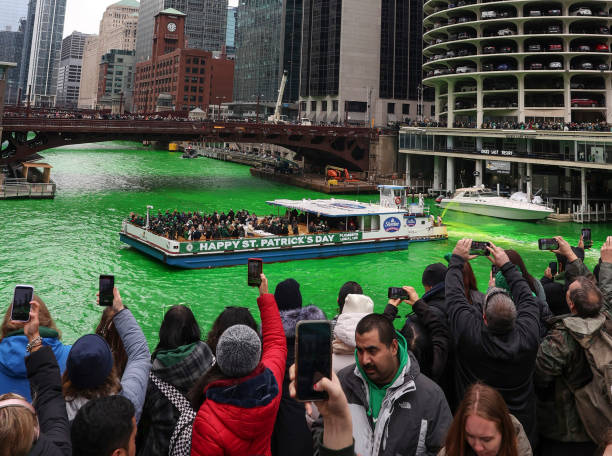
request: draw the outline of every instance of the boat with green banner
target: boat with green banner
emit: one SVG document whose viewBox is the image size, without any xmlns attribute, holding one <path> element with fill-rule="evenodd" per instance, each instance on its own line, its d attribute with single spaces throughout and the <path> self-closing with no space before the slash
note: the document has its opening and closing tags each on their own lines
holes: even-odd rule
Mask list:
<svg viewBox="0 0 612 456">
<path fill-rule="evenodd" d="M 214 228 L 195 226 L 202 217 L 188 214 L 186 226 L 188 231 L 177 234 L 173 228 L 153 226 L 147 213 L 146 222 L 134 216 L 123 222 L 120 237 L 121 241 L 169 265 L 181 268 L 208 268 L 246 264 L 249 257 L 258 257 L 269 263 L 302 259 L 325 258 L 337 256 L 407 249 L 410 242 L 448 239 L 447 230 L 441 219 L 431 216 L 420 195 L 416 202 L 410 203 L 404 186 L 379 186 L 380 198 L 379 203 L 367 203 L 342 199 L 306 199 L 298 200 L 276 199 L 266 203 L 277 208 L 277 216 L 264 217 L 228 214 L 214 215 Z M 165 219 L 173 219 L 171 213 Z"/>
</svg>

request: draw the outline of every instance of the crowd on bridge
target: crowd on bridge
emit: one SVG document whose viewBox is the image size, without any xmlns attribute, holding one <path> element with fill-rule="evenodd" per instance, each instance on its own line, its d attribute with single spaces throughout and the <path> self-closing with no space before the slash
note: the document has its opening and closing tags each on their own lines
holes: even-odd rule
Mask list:
<svg viewBox="0 0 612 456">
<path fill-rule="evenodd" d="M 58 110 L 25 110 L 23 109 L 18 111 L 8 110 L 4 113 L 4 117 L 32 118 L 45 119 L 90 120 L 152 120 L 193 121 L 185 116 L 174 115 L 150 114 L 132 114 L 128 113 L 120 114 L 114 114 L 102 111 L 101 112 Z"/>
<path fill-rule="evenodd" d="M 328 317 L 316 304 L 304 305 L 300 283 L 290 277 L 279 282 L 271 294 L 266 276 L 262 273 L 257 304 L 259 325 L 250 309 L 231 302 L 215 319 L 206 336 L 190 306 L 175 305 L 165 312 L 152 354 L 136 316 L 139 302 L 124 304 L 118 289 L 113 289 L 112 305 L 103 309 L 95 333 L 81 335 L 72 345 L 65 343 L 49 308 L 39 296 L 32 297 L 28 321 L 11 321 L 11 305 L 7 305 L 0 333 L 0 456 L 236 455 L 354 456 L 430 455 L 455 456 L 609 455 L 612 450 L 612 418 L 611 381 L 607 374 L 612 362 L 612 235 L 601 246 L 596 267 L 592 271 L 584 264 L 585 248 L 582 238 L 576 247 L 557 236 L 558 250 L 540 253 L 556 260 L 558 272 L 546 268 L 540 281 L 531 274 L 518 252 L 487 243 L 487 256 L 472 256 L 472 239 L 461 239 L 444 259 L 432 256 L 418 283 L 408 276 L 401 296 L 376 305 L 359 283 L 347 280 L 329 300 L 337 303 L 337 315 L 329 321 L 333 342 L 318 355 L 332 357 L 331 371 L 314 383 L 313 390 L 327 393 L 318 401 L 307 403 L 296 401 L 296 324 L 310 320 L 325 321 Z M 488 260 L 496 268 L 480 279 L 489 285 L 486 293 L 480 292 L 471 262 Z M 231 217 L 246 220 L 250 215 L 241 210 Z M 420 296 L 415 285 L 426 291 Z"/>
</svg>

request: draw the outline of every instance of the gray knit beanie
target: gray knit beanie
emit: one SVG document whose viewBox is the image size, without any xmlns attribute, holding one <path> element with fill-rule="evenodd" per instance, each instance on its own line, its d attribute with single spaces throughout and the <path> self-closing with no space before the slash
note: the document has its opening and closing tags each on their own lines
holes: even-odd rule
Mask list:
<svg viewBox="0 0 612 456">
<path fill-rule="evenodd" d="M 240 377 L 248 375 L 256 368 L 260 361 L 261 353 L 261 342 L 257 333 L 251 327 L 240 324 L 231 326 L 225 330 L 219 339 L 216 349 L 216 360 L 221 371 L 226 375 L 230 377 Z"/>
</svg>

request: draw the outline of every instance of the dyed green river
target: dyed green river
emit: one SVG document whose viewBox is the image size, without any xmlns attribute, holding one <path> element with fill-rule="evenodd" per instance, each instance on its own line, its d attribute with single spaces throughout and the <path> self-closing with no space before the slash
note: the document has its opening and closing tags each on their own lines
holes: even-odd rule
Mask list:
<svg viewBox="0 0 612 456">
<path fill-rule="evenodd" d="M 277 198 L 322 197 L 318 193 L 252 178 L 246 166 L 206 159 L 183 160 L 178 153 L 148 150 L 132 143 L 114 142 L 79 146 L 44 153 L 45 160 L 54 167 L 52 175 L 59 187 L 56 200 L 0 201 L 0 300 L 4 309 L 10 304 L 14 284 L 31 284 L 49 307 L 67 343 L 71 343 L 80 335 L 94 330 L 101 312 L 95 300 L 99 273 L 114 274 L 125 304 L 129 306 L 142 326 L 151 346 L 155 343 L 164 310 L 175 304 L 185 304 L 192 308 L 205 334 L 218 313 L 227 305 L 249 306 L 256 314 L 256 290 L 246 285 L 246 266 L 204 270 L 173 270 L 119 242 L 121 220 L 132 211 L 144 213 L 148 203 L 157 209 L 214 211 L 245 208 L 260 214 L 273 212 L 264 201 Z M 537 238 L 560 234 L 577 244 L 581 226 L 573 224 L 510 222 L 492 218 L 449 212 L 445 215 L 450 241 L 418 243 L 403 251 L 263 265 L 273 291 L 276 283 L 291 276 L 300 283 L 304 302 L 318 305 L 332 318 L 335 313 L 338 288 L 347 280 L 356 280 L 374 300 L 377 311 L 383 311 L 388 286 L 414 285 L 422 293 L 421 272 L 428 263 L 443 261 L 443 255 L 451 250 L 458 239 L 469 236 L 477 240 L 491 240 L 497 244 L 520 252 L 534 276 L 540 277 L 553 255 L 537 250 Z M 486 289 L 490 264 L 485 258 L 472 261 L 481 291 Z M 612 225 L 592 225 L 595 247 L 599 248 L 606 235 L 612 234 Z M 593 266 L 597 259 L 596 252 L 587 252 L 587 264 Z M 378 200 L 377 194 L 357 197 L 361 201 Z"/>
</svg>

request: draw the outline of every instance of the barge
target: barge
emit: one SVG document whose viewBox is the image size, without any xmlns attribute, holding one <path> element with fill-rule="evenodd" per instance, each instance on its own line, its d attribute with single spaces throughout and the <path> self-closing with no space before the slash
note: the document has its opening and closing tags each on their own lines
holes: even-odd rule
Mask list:
<svg viewBox="0 0 612 456">
<path fill-rule="evenodd" d="M 266 202 L 278 210 L 285 209 L 285 214 L 299 214 L 299 230 L 294 235 L 278 235 L 245 228 L 246 237 L 209 240 L 172 240 L 124 220 L 120 234 L 121 241 L 162 262 L 178 268 L 208 268 L 246 264 L 249 257 L 262 258 L 266 263 L 305 259 L 312 259 L 406 249 L 411 242 L 448 239 L 446 227 L 440 218 L 436 219 L 431 215 L 421 196 L 417 202 L 409 203 L 406 193 L 406 187 L 384 185 L 379 187 L 380 197 L 379 203 L 367 203 L 342 199 L 308 199 L 296 200 L 278 199 Z M 321 231 L 313 230 L 313 220 L 326 222 L 322 226 L 332 227 Z"/>
</svg>

